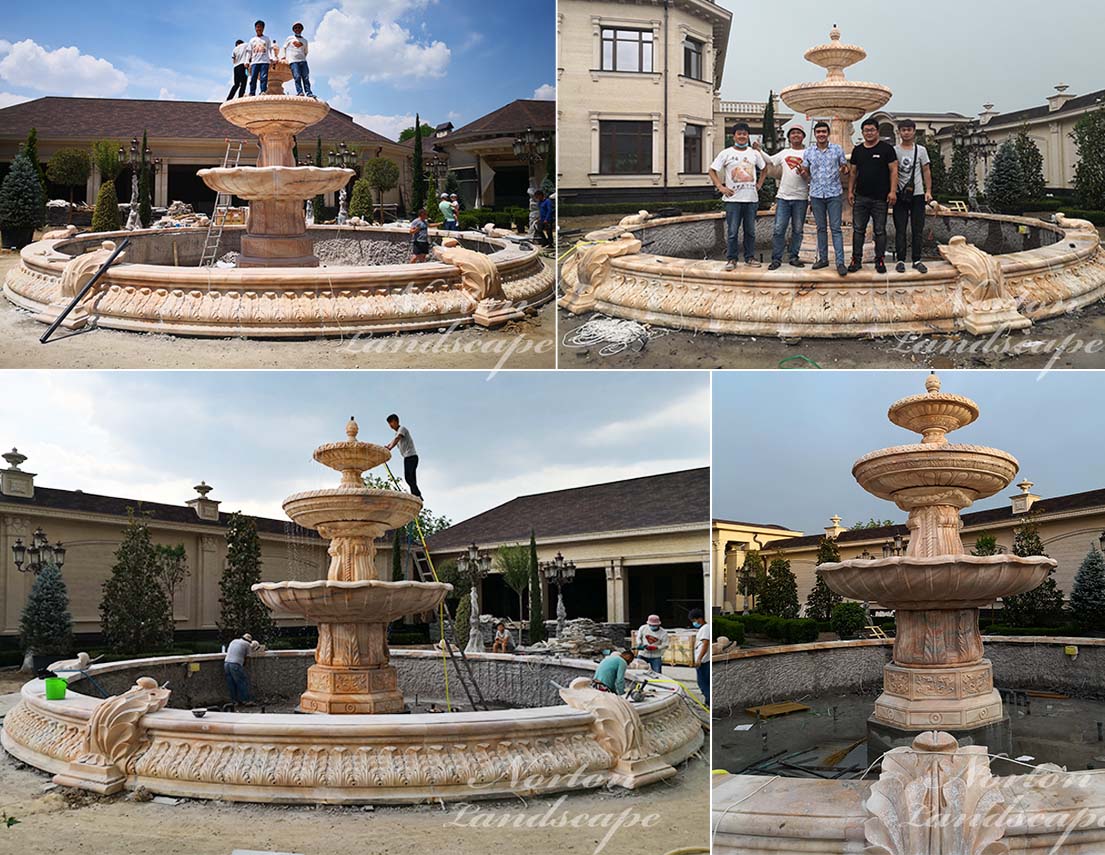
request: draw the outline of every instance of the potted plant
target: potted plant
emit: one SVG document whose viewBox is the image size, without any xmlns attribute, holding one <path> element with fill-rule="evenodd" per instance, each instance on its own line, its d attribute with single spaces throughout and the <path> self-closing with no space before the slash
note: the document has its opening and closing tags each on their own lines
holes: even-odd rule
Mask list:
<svg viewBox="0 0 1105 855">
<path fill-rule="evenodd" d="M 45 202 L 43 190 L 33 165 L 25 152 L 21 151 L 14 160 L 10 170 L 0 186 L 0 242 L 5 247 L 20 249 L 32 242 L 35 229 L 42 227 L 46 222 Z"/>
</svg>

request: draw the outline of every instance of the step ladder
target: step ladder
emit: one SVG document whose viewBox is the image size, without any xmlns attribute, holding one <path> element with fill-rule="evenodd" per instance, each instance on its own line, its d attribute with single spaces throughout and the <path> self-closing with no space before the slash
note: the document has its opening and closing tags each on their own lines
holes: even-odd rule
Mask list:
<svg viewBox="0 0 1105 855">
<path fill-rule="evenodd" d="M 454 670 L 459 678 L 469 702 L 473 710 L 488 709 L 486 702 L 463 649 L 448 642 L 442 633 L 442 639 L 446 644 L 447 651 L 454 664 Z M 421 545 L 415 544 L 410 552 L 413 558 L 413 567 L 420 582 L 434 582 L 439 581 L 434 570 L 421 530 L 416 519 L 415 524 Z M 455 625 L 455 619 L 444 599 L 441 607 L 445 616 Z"/>
<path fill-rule="evenodd" d="M 227 211 L 232 200 L 231 194 L 217 192 L 215 204 L 206 235 L 199 265 L 201 267 L 209 267 L 213 266 L 218 257 L 220 243 L 227 216 Z M 227 146 L 222 164 L 223 168 L 233 168 L 239 165 L 244 142 L 226 139 Z"/>
</svg>

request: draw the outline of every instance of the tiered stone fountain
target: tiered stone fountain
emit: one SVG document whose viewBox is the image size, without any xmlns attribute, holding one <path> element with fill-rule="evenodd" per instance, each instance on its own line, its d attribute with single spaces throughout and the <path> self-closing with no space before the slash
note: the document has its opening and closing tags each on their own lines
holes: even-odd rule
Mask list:
<svg viewBox="0 0 1105 855">
<path fill-rule="evenodd" d="M 346 427 L 347 440 L 319 446 L 313 459 L 343 474 L 339 487 L 296 493 L 284 501 L 283 510 L 299 525 L 317 531 L 330 542 L 331 561 L 326 580 L 311 582 L 291 581 L 256 584 L 253 589 L 270 610 L 296 613 L 318 623 L 319 638 L 314 665 L 308 669 L 307 691 L 300 698 L 301 711 L 340 714 L 401 712 L 405 707 L 394 667 L 390 666 L 386 632 L 388 623 L 404 615 L 434 610 L 453 587 L 447 583 L 379 580 L 375 565 L 375 538 L 414 519 L 423 505 L 420 498 L 401 491 L 367 488 L 362 473 L 391 459 L 387 448 L 357 440 L 358 426 L 352 417 Z"/>
<path fill-rule="evenodd" d="M 984 653 L 978 622 L 979 609 L 1000 598 L 1037 588 L 1057 562 L 1044 556 L 1020 557 L 1011 555 L 975 556 L 966 554 L 959 534 L 960 510 L 1007 487 L 1019 469 L 1014 456 L 993 448 L 948 443 L 947 433 L 976 421 L 979 407 L 969 398 L 941 392 L 940 380 L 933 374 L 926 380 L 926 393 L 901 399 L 891 406 L 887 415 L 892 423 L 923 435 L 921 442 L 874 451 L 856 461 L 852 474 L 864 489 L 908 512 L 909 543 L 905 556 L 824 564 L 817 568 L 834 591 L 856 600 L 874 602 L 897 611 L 893 660 L 884 668 L 884 687 L 868 726 L 868 750 L 873 759 L 894 745 L 908 745 L 921 731 L 934 730 L 950 731 L 961 744 L 985 744 L 994 752 L 1011 749 L 1009 722 L 993 684 L 993 668 Z"/>
<path fill-rule="evenodd" d="M 293 154 L 294 136 L 325 118 L 330 108 L 325 102 L 305 97 L 280 94 L 268 94 L 225 101 L 219 110 L 230 123 L 247 130 L 259 138 L 260 154 L 256 166 L 223 167 L 199 170 L 197 174 L 212 189 L 248 200 L 250 205 L 246 234 L 241 237 L 240 267 L 316 267 L 319 263 L 313 252 L 313 240 L 306 236 L 304 200 L 345 186 L 355 173 L 352 169 L 296 166 Z"/>
</svg>

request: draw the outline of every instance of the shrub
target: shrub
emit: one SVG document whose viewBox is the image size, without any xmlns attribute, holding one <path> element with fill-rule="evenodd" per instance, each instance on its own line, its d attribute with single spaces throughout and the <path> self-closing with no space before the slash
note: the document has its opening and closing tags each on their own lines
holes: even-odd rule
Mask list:
<svg viewBox="0 0 1105 855">
<path fill-rule="evenodd" d="M 115 562 L 110 577 L 103 583 L 103 595 L 100 607 L 102 632 L 108 647 L 115 653 L 144 653 L 169 648 L 172 638 L 172 621 L 171 606 L 157 577 L 158 556 L 152 541 L 147 523 L 131 511 L 122 542 L 115 554 Z"/>
<path fill-rule="evenodd" d="M 986 193 L 990 204 L 1001 212 L 1009 213 L 1020 210 L 1020 206 L 1026 195 L 1025 179 L 1017 149 L 1013 141 L 1009 140 L 1002 144 L 995 157 L 994 162 L 986 181 Z"/>
<path fill-rule="evenodd" d="M 21 615 L 20 628 L 21 641 L 26 648 L 36 654 L 65 654 L 71 651 L 73 642 L 71 618 L 66 587 L 60 571 L 54 564 L 47 564 L 37 574 Z"/>
<path fill-rule="evenodd" d="M 20 152 L 15 158 L 8 173 L 0 186 L 0 228 L 7 230 L 37 229 L 46 223 L 45 201 L 44 194 L 33 165 L 25 153 Z"/>
<path fill-rule="evenodd" d="M 269 612 L 250 588 L 261 581 L 261 547 L 254 519 L 235 512 L 229 519 L 226 530 L 227 553 L 225 569 L 220 580 L 220 614 L 217 624 L 224 644 L 248 631 L 258 642 L 266 642 L 276 635 L 275 625 Z"/>
<path fill-rule="evenodd" d="M 790 568 L 789 559 L 777 558 L 770 562 L 766 582 L 759 598 L 759 607 L 763 612 L 785 618 L 797 618 L 799 613 L 796 578 Z"/>
<path fill-rule="evenodd" d="M 363 174 L 371 189 L 376 191 L 377 196 L 376 200 L 378 204 L 382 204 L 384 194 L 397 186 L 399 179 L 399 170 L 397 165 L 392 161 L 386 158 L 379 157 L 368 160 L 364 165 Z"/>
<path fill-rule="evenodd" d="M 470 594 L 465 594 L 460 600 L 455 612 L 453 627 L 453 642 L 462 649 L 466 648 L 469 640 L 471 612 L 471 605 Z"/>
<path fill-rule="evenodd" d="M 1090 630 L 1099 631 L 1105 630 L 1105 557 L 1092 544 L 1076 575 L 1070 598 L 1071 611 L 1078 624 Z"/>
<path fill-rule="evenodd" d="M 856 602 L 844 602 L 835 606 L 832 610 L 831 623 L 833 631 L 843 640 L 857 637 L 867 623 L 863 606 Z"/>
<path fill-rule="evenodd" d="M 118 208 L 118 201 L 113 181 L 105 181 L 101 186 L 97 196 L 91 226 L 91 232 L 107 232 L 120 230 L 122 225 Z"/>
<path fill-rule="evenodd" d="M 727 634 L 717 629 L 716 622 L 718 617 L 730 622 L 739 622 L 748 634 L 764 636 L 788 644 L 807 643 L 816 641 L 820 632 L 817 620 L 803 618 L 799 619 L 789 619 L 761 613 L 752 613 L 747 615 L 732 614 L 715 616 L 715 636 Z"/>
<path fill-rule="evenodd" d="M 349 216 L 370 219 L 372 212 L 372 188 L 366 178 L 360 178 L 354 184 L 349 206 Z"/>
<path fill-rule="evenodd" d="M 728 637 L 730 640 L 738 645 L 743 644 L 745 637 L 745 628 L 743 624 L 739 619 L 735 619 L 722 615 L 716 615 L 711 620 L 712 635 L 715 641 L 722 636 Z"/>
<path fill-rule="evenodd" d="M 1105 134 L 1105 108 L 1100 107 L 1083 115 L 1076 124 L 1071 135 L 1078 151 L 1078 158 L 1075 168 L 1073 183 L 1076 190 L 1078 203 L 1087 209 L 1098 210 L 1105 208 Z"/>
</svg>

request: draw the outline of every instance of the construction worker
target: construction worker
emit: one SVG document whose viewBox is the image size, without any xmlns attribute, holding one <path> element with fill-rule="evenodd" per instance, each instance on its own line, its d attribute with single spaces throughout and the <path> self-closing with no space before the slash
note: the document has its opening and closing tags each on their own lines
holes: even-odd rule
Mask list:
<svg viewBox="0 0 1105 855">
<path fill-rule="evenodd" d="M 662 660 L 664 651 L 669 647 L 670 642 L 668 632 L 662 627 L 660 618 L 657 614 L 648 615 L 647 622 L 638 629 L 636 636 L 636 649 L 640 658 L 649 664 L 652 670 L 657 673 L 662 673 Z"/>
<path fill-rule="evenodd" d="M 403 457 L 404 467 L 404 479 L 413 495 L 422 498 L 417 482 L 416 472 L 419 460 L 417 452 L 409 431 L 406 427 L 401 426 L 398 415 L 393 413 L 388 416 L 386 421 L 390 428 L 395 431 L 395 437 L 386 447 L 391 451 L 397 444 Z"/>
<path fill-rule="evenodd" d="M 227 647 L 224 662 L 224 671 L 228 690 L 233 704 L 238 705 L 252 706 L 252 700 L 249 677 L 244 665 L 246 658 L 260 648 L 249 633 L 245 633 L 240 637 L 231 641 Z"/>
<path fill-rule="evenodd" d="M 594 673 L 593 684 L 596 688 L 600 688 L 622 696 L 625 692 L 625 684 L 624 677 L 627 666 L 634 659 L 634 653 L 630 650 L 614 651 L 600 662 Z"/>
</svg>

